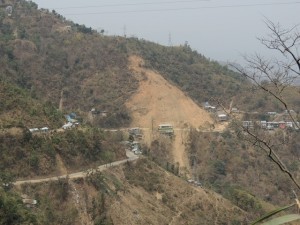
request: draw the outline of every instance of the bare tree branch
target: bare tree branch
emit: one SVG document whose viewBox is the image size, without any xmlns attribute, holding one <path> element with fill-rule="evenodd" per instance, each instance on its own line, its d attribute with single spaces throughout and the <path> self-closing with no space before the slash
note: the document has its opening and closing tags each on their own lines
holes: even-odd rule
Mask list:
<svg viewBox="0 0 300 225">
<path fill-rule="evenodd" d="M 264 46 L 268 47 L 267 48 L 279 51 L 282 55 L 286 57 L 290 56 L 298 68 L 299 71 L 294 70 L 293 72 L 297 74 L 298 75 L 300 75 L 300 58 L 299 54 L 298 49 L 300 42 L 300 34 L 298 30 L 298 25 L 295 26 L 290 29 L 283 29 L 279 24 L 275 24 L 269 20 L 267 18 L 265 22 L 265 23 L 268 28 L 271 32 L 270 36 L 269 34 L 269 39 L 262 38 L 258 38 Z"/>
<path fill-rule="evenodd" d="M 296 78 L 300 76 L 300 56 L 299 52 L 300 44 L 300 34 L 298 30 L 298 25 L 293 27 L 290 29 L 283 29 L 279 24 L 275 24 L 266 18 L 265 24 L 271 32 L 268 36 L 268 38 L 259 38 L 260 42 L 266 47 L 271 50 L 274 50 L 282 54 L 281 55 L 280 59 L 267 59 L 257 54 L 251 56 L 243 57 L 248 65 L 242 69 L 234 65 L 230 65 L 233 67 L 241 74 L 253 83 L 254 86 L 263 91 L 275 99 L 279 101 L 286 111 L 293 124 L 300 129 L 295 117 L 292 114 L 284 95 L 286 89 L 291 86 Z M 283 172 L 288 175 L 291 180 L 297 187 L 300 191 L 300 185 L 293 175 L 288 169 L 275 150 L 276 148 L 281 147 L 272 145 L 271 141 L 265 138 L 262 131 L 257 133 L 254 131 L 237 123 L 235 124 L 241 131 L 241 133 L 245 133 L 249 135 L 250 139 L 249 141 L 255 146 L 266 152 L 268 156 L 279 168 Z"/>
</svg>

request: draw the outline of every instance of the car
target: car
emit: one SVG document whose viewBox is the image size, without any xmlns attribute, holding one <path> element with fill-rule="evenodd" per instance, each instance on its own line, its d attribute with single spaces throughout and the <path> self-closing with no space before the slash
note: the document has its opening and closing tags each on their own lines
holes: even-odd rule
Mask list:
<svg viewBox="0 0 300 225">
<path fill-rule="evenodd" d="M 137 155 L 142 154 L 142 151 L 138 149 L 134 150 L 132 150 L 136 156 Z"/>
</svg>

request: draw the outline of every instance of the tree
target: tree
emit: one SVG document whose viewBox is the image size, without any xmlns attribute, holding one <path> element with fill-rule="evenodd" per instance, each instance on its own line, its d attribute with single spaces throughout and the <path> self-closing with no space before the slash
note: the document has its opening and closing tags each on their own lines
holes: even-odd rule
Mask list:
<svg viewBox="0 0 300 225">
<path fill-rule="evenodd" d="M 7 191 L 9 192 L 4 191 L 0 186 L 0 224 L 6 225 L 21 224 L 38 224 L 36 216 L 29 211 L 22 202 L 20 198 L 16 195 L 11 192 Z"/>
<path fill-rule="evenodd" d="M 270 32 L 267 38 L 259 38 L 259 41 L 267 48 L 275 52 L 274 57 L 268 59 L 258 54 L 251 56 L 246 56 L 245 59 L 247 66 L 241 69 L 233 65 L 240 73 L 248 79 L 251 80 L 255 87 L 269 95 L 284 107 L 286 115 L 291 122 L 295 130 L 300 130 L 299 124 L 297 121 L 297 115 L 292 108 L 293 105 L 287 100 L 291 89 L 296 81 L 300 78 L 300 54 L 299 50 L 300 44 L 300 33 L 297 25 L 289 29 L 282 28 L 281 24 L 276 24 L 267 19 L 265 23 Z M 271 140 L 267 132 L 263 131 L 260 126 L 254 126 L 254 128 L 238 126 L 243 129 L 238 129 L 239 135 L 246 134 L 242 136 L 254 145 L 260 149 L 265 151 L 267 155 L 280 169 L 283 172 L 287 175 L 300 192 L 300 184 L 293 173 L 289 170 L 285 163 L 277 153 L 277 149 L 281 147 L 277 139 L 276 142 Z M 284 210 L 290 207 L 285 207 L 275 212 Z M 257 221 L 260 222 L 269 217 L 265 217 Z M 299 203 L 296 192 L 295 193 L 297 204 Z M 285 138 L 280 142 L 284 145 Z M 289 216 L 286 221 L 293 218 Z M 295 217 L 295 219 L 299 219 L 299 217 Z M 294 92 L 298 94 L 300 92 Z"/>
</svg>

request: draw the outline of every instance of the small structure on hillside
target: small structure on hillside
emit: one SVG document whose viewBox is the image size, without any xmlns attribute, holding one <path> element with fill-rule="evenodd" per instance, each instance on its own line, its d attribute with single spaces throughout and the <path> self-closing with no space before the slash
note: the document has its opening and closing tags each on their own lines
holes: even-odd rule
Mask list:
<svg viewBox="0 0 300 225">
<path fill-rule="evenodd" d="M 233 113 L 239 113 L 239 112 L 238 108 L 234 107 L 231 109 L 232 114 Z"/>
<path fill-rule="evenodd" d="M 205 110 L 212 112 L 216 110 L 216 107 L 209 104 L 209 102 L 205 102 L 203 105 Z"/>
<path fill-rule="evenodd" d="M 22 194 L 24 195 L 21 195 L 23 204 L 24 204 L 29 208 L 30 208 L 36 205 L 37 204 L 37 200 L 29 198 L 26 194 Z"/>
<path fill-rule="evenodd" d="M 67 115 L 65 115 L 65 117 L 67 121 L 68 122 L 76 124 L 74 123 L 78 122 L 82 122 L 82 118 L 76 115 L 77 114 L 73 112 Z"/>
<path fill-rule="evenodd" d="M 264 129 L 268 128 L 267 127 L 267 121 L 260 121 L 260 127 Z"/>
<path fill-rule="evenodd" d="M 218 117 L 217 115 L 219 121 L 221 122 L 229 120 L 228 119 L 228 118 L 227 114 L 223 113 L 219 114 L 218 113 Z"/>
<path fill-rule="evenodd" d="M 40 132 L 39 131 L 39 129 L 37 128 L 31 128 L 28 130 L 32 133 Z"/>
<path fill-rule="evenodd" d="M 286 128 L 286 122 L 284 121 L 280 121 L 278 122 L 279 124 L 279 128 L 284 129 Z"/>
<path fill-rule="evenodd" d="M 68 123 L 63 125 L 62 127 L 64 130 L 73 128 L 74 127 L 73 123 L 69 122 Z"/>
<path fill-rule="evenodd" d="M 100 115 L 102 117 L 107 117 L 108 113 L 108 112 L 104 110 L 105 111 L 100 111 L 95 108 L 92 108 L 90 111 L 90 112 L 93 116 Z"/>
<path fill-rule="evenodd" d="M 92 115 L 96 115 L 100 113 L 101 112 L 95 109 L 97 108 L 92 108 L 90 111 L 90 112 Z"/>
<path fill-rule="evenodd" d="M 37 200 L 33 199 L 22 199 L 22 201 L 27 207 L 31 207 L 37 204 Z"/>
<path fill-rule="evenodd" d="M 50 130 L 49 129 L 48 127 L 44 127 L 39 129 L 41 132 L 46 133 Z"/>
<path fill-rule="evenodd" d="M 254 126 L 253 122 L 251 121 L 243 121 L 242 124 L 243 127 L 248 129 L 249 128 L 253 128 Z"/>
<path fill-rule="evenodd" d="M 293 128 L 293 122 L 286 122 L 286 127 L 289 128 Z"/>
<path fill-rule="evenodd" d="M 290 114 L 288 113 L 292 114 L 296 114 L 297 113 L 293 110 L 286 110 L 285 109 L 284 114 Z"/>
</svg>

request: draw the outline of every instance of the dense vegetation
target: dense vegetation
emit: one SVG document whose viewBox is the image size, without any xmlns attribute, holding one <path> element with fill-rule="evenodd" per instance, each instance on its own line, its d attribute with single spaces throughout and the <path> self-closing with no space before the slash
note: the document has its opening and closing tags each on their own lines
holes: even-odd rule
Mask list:
<svg viewBox="0 0 300 225">
<path fill-rule="evenodd" d="M 38 224 L 37 221 L 36 217 L 23 203 L 20 197 L 21 196 L 18 196 L 14 193 L 10 191 L 5 191 L 1 186 L 0 188 L 0 224 L 3 225 L 11 225 L 18 224 L 22 225 L 29 224 Z"/>
<path fill-rule="evenodd" d="M 108 163 L 125 157 L 124 149 L 117 143 L 114 137 L 96 129 L 89 129 L 81 130 L 77 129 L 71 130 L 65 132 L 39 133 L 33 135 L 25 128 L 14 133 L 4 132 L 0 135 L 0 142 L 1 150 L 0 154 L 1 161 L 0 168 L 3 173 L 9 173 L 15 177 L 30 177 L 39 175 L 60 174 L 61 172 L 58 167 L 57 156 L 59 155 L 68 171 L 72 171 L 85 168 L 89 168 L 95 165 Z"/>
</svg>

